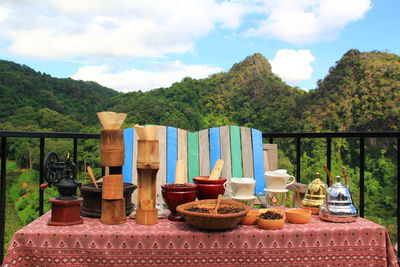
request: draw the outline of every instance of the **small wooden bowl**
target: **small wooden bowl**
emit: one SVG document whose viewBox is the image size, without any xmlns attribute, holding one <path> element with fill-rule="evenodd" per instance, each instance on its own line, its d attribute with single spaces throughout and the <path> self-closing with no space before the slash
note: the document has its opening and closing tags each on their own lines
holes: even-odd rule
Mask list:
<svg viewBox="0 0 400 267">
<path fill-rule="evenodd" d="M 284 211 L 283 211 L 279 209 L 263 209 L 263 212 L 272 211 L 281 214 L 283 218 L 281 219 L 274 220 L 266 219 L 262 219 L 258 217 L 258 223 L 257 223 L 259 228 L 267 230 L 278 230 L 283 228 L 284 226 L 285 221 L 284 216 Z"/>
<path fill-rule="evenodd" d="M 257 210 L 249 210 L 249 211 L 244 218 L 240 223 L 240 224 L 247 225 L 253 225 L 257 223 L 257 218 L 259 214 L 259 211 Z"/>
<path fill-rule="evenodd" d="M 290 210 L 286 210 L 285 213 L 287 221 L 294 224 L 305 224 L 309 222 L 311 218 L 312 213 L 310 210 L 306 209 L 292 209 Z"/>
</svg>

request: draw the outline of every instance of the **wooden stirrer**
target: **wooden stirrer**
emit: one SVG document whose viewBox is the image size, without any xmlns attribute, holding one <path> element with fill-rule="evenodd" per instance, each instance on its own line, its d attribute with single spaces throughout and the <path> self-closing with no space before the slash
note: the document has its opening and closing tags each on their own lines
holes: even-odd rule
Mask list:
<svg viewBox="0 0 400 267">
<path fill-rule="evenodd" d="M 218 180 L 222 171 L 222 168 L 224 164 L 224 161 L 222 159 L 218 159 L 209 177 L 209 180 Z"/>
<path fill-rule="evenodd" d="M 333 178 L 331 173 L 325 164 L 323 167 L 325 172 L 328 174 L 329 180 L 329 185 L 332 186 L 333 182 Z"/>
<path fill-rule="evenodd" d="M 94 184 L 97 189 L 98 187 L 97 183 L 96 181 L 92 170 L 91 167 L 87 167 L 87 170 L 91 179 Z"/>
<path fill-rule="evenodd" d="M 218 200 L 217 198 L 215 209 L 211 210 L 210 211 L 211 214 L 217 214 L 218 208 L 222 199 L 223 196 L 220 194 L 218 196 Z"/>
</svg>

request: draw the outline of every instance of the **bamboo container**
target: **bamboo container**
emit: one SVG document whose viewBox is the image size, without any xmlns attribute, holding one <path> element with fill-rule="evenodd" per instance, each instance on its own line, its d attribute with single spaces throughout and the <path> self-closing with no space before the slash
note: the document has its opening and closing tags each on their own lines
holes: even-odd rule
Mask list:
<svg viewBox="0 0 400 267">
<path fill-rule="evenodd" d="M 122 175 L 118 174 L 120 175 L 107 175 L 103 177 L 103 182 L 102 199 L 109 200 L 113 200 L 122 199 L 123 197 L 123 179 Z"/>
<path fill-rule="evenodd" d="M 124 137 L 122 129 L 113 129 L 109 130 L 101 130 L 101 165 L 109 167 L 116 166 L 124 166 Z"/>
<path fill-rule="evenodd" d="M 102 199 L 101 220 L 100 220 L 102 223 L 111 225 L 118 224 L 122 224 L 126 222 L 125 205 L 125 200 L 123 197 L 122 199 L 112 200 L 108 200 Z"/>
<path fill-rule="evenodd" d="M 159 169 L 159 141 L 155 140 L 157 135 L 157 129 L 153 126 L 147 126 L 150 128 L 144 127 L 140 127 L 139 133 L 137 162 L 138 180 L 138 207 L 136 211 L 136 223 L 143 225 L 152 225 L 157 223 L 158 211 L 155 206 L 156 202 L 156 187 L 157 181 L 156 177 Z"/>
</svg>

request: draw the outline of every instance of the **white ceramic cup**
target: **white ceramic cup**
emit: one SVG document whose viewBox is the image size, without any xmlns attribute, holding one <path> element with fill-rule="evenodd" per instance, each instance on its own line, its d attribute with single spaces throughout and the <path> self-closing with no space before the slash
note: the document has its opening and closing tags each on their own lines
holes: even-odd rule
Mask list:
<svg viewBox="0 0 400 267">
<path fill-rule="evenodd" d="M 269 190 L 282 191 L 286 190 L 285 188 L 289 185 L 293 184 L 295 181 L 295 177 L 282 172 L 276 171 L 268 171 L 264 173 L 266 181 L 266 188 Z"/>
<path fill-rule="evenodd" d="M 229 182 L 228 181 L 224 183 L 224 186 L 225 190 L 231 193 L 233 197 L 245 197 L 254 196 L 254 190 L 255 180 L 252 178 L 231 178 Z"/>
</svg>

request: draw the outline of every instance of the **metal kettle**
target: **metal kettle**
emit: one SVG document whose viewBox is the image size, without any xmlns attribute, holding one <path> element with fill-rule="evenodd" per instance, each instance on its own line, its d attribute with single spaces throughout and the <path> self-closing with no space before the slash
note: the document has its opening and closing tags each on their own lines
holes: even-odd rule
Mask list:
<svg viewBox="0 0 400 267">
<path fill-rule="evenodd" d="M 325 203 L 321 206 L 320 211 L 320 218 L 323 220 L 333 222 L 352 222 L 356 221 L 358 217 L 358 213 L 357 209 L 354 205 L 348 185 L 348 180 L 345 181 L 346 186 L 341 183 L 341 177 L 336 175 L 336 183 L 326 190 L 326 199 Z"/>
<path fill-rule="evenodd" d="M 317 173 L 315 175 L 315 179 L 308 185 L 307 190 L 307 191 L 303 200 L 300 200 L 299 192 L 297 190 L 297 194 L 298 202 L 300 202 L 303 207 L 303 208 L 311 210 L 312 214 L 318 214 L 320 208 L 323 204 L 325 199 L 327 185 L 320 179 L 320 175 L 321 174 Z"/>
</svg>

